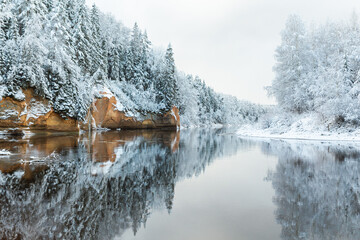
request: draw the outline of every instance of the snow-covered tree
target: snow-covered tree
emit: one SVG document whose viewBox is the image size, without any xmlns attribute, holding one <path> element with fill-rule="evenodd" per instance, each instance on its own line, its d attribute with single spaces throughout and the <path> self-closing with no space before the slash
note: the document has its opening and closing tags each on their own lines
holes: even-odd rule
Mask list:
<svg viewBox="0 0 360 240">
<path fill-rule="evenodd" d="M 178 85 L 176 77 L 176 71 L 174 59 L 173 54 L 173 50 L 171 46 L 171 44 L 169 44 L 164 57 L 164 63 L 162 71 L 161 76 L 157 83 L 157 88 L 160 94 L 159 97 L 160 102 L 164 102 L 165 105 L 167 109 L 169 109 L 173 106 L 177 104 Z"/>
<path fill-rule="evenodd" d="M 286 26 L 281 35 L 282 37 L 282 42 L 276 51 L 276 60 L 277 62 L 274 68 L 276 75 L 271 88 L 271 92 L 276 98 L 280 106 L 281 106 L 288 110 L 302 112 L 311 108 L 306 100 L 308 99 L 307 81 L 308 62 L 310 53 L 307 42 L 305 25 L 299 17 L 295 15 L 291 15 L 287 21 Z"/>
<path fill-rule="evenodd" d="M 328 22 L 325 24 L 307 28 L 298 16 L 290 16 L 282 33 L 282 42 L 276 51 L 276 58 L 277 62 L 274 67 L 275 77 L 269 92 L 276 97 L 280 107 L 288 111 L 300 113 L 307 112 L 316 112 L 324 119 L 330 122 L 359 124 L 360 112 L 359 110 L 360 106 L 359 76 L 360 66 L 360 28 L 358 19 L 356 14 L 353 14 L 349 22 L 341 23 Z"/>
<path fill-rule="evenodd" d="M 224 97 L 218 94 L 199 79 L 177 72 L 171 45 L 165 50 L 153 48 L 146 31 L 141 30 L 136 23 L 132 29 L 127 28 L 111 16 L 101 13 L 95 5 L 87 7 L 84 0 L 0 0 L 0 84 L 1 94 L 20 100 L 22 89 L 32 88 L 35 94 L 48 99 L 55 111 L 65 118 L 70 117 L 83 120 L 94 97 L 98 97 L 100 90 L 105 88 L 111 91 L 119 100 L 117 108 L 135 115 L 152 113 L 163 113 L 175 106 L 180 107 L 180 114 L 184 116 L 184 121 L 189 125 L 193 124 L 234 123 L 234 118 L 228 118 L 227 109 L 223 107 Z M 169 198 L 169 207 L 172 199 Z"/>
</svg>

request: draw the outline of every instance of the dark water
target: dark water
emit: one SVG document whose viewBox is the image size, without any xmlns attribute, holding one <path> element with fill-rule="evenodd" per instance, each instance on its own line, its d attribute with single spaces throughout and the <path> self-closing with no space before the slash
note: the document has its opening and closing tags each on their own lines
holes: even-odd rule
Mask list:
<svg viewBox="0 0 360 240">
<path fill-rule="evenodd" d="M 203 130 L 196 129 L 178 132 L 164 131 L 118 131 L 76 135 L 47 133 L 39 133 L 21 138 L 6 136 L 0 137 L 0 195 L 0 239 L 176 239 L 319 239 L 360 239 L 360 147 L 350 143 L 290 142 L 268 140 L 256 141 L 237 137 L 231 129 Z"/>
</svg>

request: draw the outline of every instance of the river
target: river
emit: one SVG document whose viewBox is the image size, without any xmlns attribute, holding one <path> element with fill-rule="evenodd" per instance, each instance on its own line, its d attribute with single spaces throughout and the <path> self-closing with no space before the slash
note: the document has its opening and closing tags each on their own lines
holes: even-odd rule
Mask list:
<svg viewBox="0 0 360 240">
<path fill-rule="evenodd" d="M 220 239 L 360 239 L 360 144 L 348 142 L 288 141 L 265 139 L 245 139 L 237 136 L 234 129 L 191 129 L 178 132 L 168 131 L 115 131 L 75 134 L 47 132 L 38 132 L 22 137 L 0 135 L 0 239 L 126 239 L 180 240 L 187 239 L 205 240 Z"/>
</svg>

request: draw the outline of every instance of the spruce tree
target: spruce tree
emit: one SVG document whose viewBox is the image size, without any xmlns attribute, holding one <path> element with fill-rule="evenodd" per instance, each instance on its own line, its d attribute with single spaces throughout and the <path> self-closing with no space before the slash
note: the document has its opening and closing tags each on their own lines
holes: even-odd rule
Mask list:
<svg viewBox="0 0 360 240">
<path fill-rule="evenodd" d="M 49 50 L 46 63 L 44 67 L 50 86 L 53 95 L 57 95 L 62 87 L 67 83 L 68 79 L 75 79 L 79 76 L 76 68 L 74 68 L 75 64 L 72 58 L 74 56 L 75 50 L 72 45 L 73 40 L 71 34 L 70 21 L 67 13 L 65 8 L 66 6 L 64 1 L 60 0 L 55 2 L 49 15 L 49 20 L 46 29 L 46 31 L 51 33 L 49 41 L 47 43 L 47 47 Z"/>
<path fill-rule="evenodd" d="M 142 55 L 141 60 L 142 58 L 141 66 L 142 64 L 142 70 L 144 79 L 143 80 L 143 89 L 146 90 L 150 87 L 151 84 L 153 84 L 152 80 L 153 78 L 151 70 L 150 56 L 150 52 L 151 44 L 150 40 L 148 38 L 146 30 L 142 36 Z"/>
<path fill-rule="evenodd" d="M 3 84 L 4 83 L 6 78 L 7 68 L 5 60 L 5 56 L 4 51 L 2 47 L 0 47 L 0 84 Z"/>
<path fill-rule="evenodd" d="M 44 0 L 44 5 L 45 5 L 48 12 L 51 12 L 53 8 L 54 1 L 57 1 L 55 0 Z M 65 0 L 59 0 L 58 1 L 62 2 Z"/>
<path fill-rule="evenodd" d="M 14 16 L 13 16 L 10 21 L 10 26 L 7 36 L 8 39 L 11 40 L 17 41 L 17 40 L 19 36 L 19 28 L 17 18 Z"/>
<path fill-rule="evenodd" d="M 128 66 L 126 66 L 127 72 L 127 77 L 128 81 L 134 85 L 139 89 L 142 90 L 144 89 L 144 85 L 145 79 L 143 63 L 144 63 L 143 54 L 143 43 L 142 34 L 137 24 L 138 23 L 135 23 L 133 28 L 131 41 L 130 42 L 130 48 L 128 52 L 127 58 L 128 62 L 127 61 Z"/>
<path fill-rule="evenodd" d="M 20 14 L 18 16 L 19 24 L 19 32 L 21 36 L 24 35 L 27 28 L 35 24 L 40 24 L 42 28 L 43 26 L 46 22 L 46 14 L 48 11 L 47 7 L 45 5 L 42 0 L 19 0 L 16 5 L 16 12 Z M 36 20 L 36 22 L 33 21 Z"/>
<path fill-rule="evenodd" d="M 6 40 L 6 35 L 4 30 L 5 22 L 3 19 L 0 19 L 0 48 L 3 48 L 5 44 Z"/>
<path fill-rule="evenodd" d="M 160 87 L 160 90 L 163 94 L 164 99 L 163 100 L 167 109 L 169 109 L 173 106 L 177 104 L 178 84 L 177 86 L 176 72 L 174 59 L 173 54 L 173 50 L 171 46 L 171 44 L 169 44 L 165 54 L 164 65 L 164 70 L 162 76 Z"/>
<path fill-rule="evenodd" d="M 99 11 L 95 4 L 92 6 L 91 13 L 91 27 L 92 37 L 91 35 L 92 55 L 93 63 L 91 71 L 93 73 L 100 69 L 101 71 L 105 72 L 106 68 L 106 61 L 105 50 L 102 48 L 104 47 L 102 39 L 101 32 L 99 16 Z"/>
<path fill-rule="evenodd" d="M 73 19 L 73 30 L 72 34 L 74 39 L 75 54 L 75 58 L 77 63 L 81 68 L 84 75 L 85 74 L 91 72 L 93 64 L 94 59 L 92 57 L 92 50 L 93 50 L 91 42 L 91 37 L 92 35 L 90 25 L 91 27 L 90 18 L 84 0 L 80 0 L 77 6 L 75 5 L 77 13 Z"/>
<path fill-rule="evenodd" d="M 108 78 L 112 80 L 120 80 L 120 62 L 119 51 L 117 47 L 113 47 L 109 50 L 108 57 Z"/>
</svg>

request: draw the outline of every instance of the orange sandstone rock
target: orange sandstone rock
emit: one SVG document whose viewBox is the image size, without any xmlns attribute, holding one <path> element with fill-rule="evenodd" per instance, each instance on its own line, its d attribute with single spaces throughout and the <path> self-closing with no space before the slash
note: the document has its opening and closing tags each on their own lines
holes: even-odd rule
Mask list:
<svg viewBox="0 0 360 240">
<path fill-rule="evenodd" d="M 163 115 L 153 114 L 149 114 L 143 117 L 145 120 L 139 120 L 133 117 L 125 116 L 127 115 L 123 112 L 116 110 L 116 98 L 113 96 L 109 98 L 105 97 L 95 100 L 91 108 L 86 121 L 81 124 L 81 128 L 85 130 L 89 128 L 89 125 L 93 127 L 101 128 L 118 129 L 118 128 L 125 129 L 145 129 L 168 128 L 173 128 L 175 129 L 180 126 L 180 121 L 179 110 L 174 106 L 171 111 Z"/>
<path fill-rule="evenodd" d="M 78 121 L 70 118 L 66 119 L 62 118 L 59 114 L 54 112 L 52 108 L 46 115 L 41 116 L 33 121 L 31 125 L 29 125 L 30 129 L 43 129 L 47 130 L 64 131 L 79 131 Z"/>
<path fill-rule="evenodd" d="M 95 99 L 84 122 L 80 122 L 72 118 L 65 119 L 53 110 L 48 100 L 34 95 L 33 89 L 24 89 L 25 100 L 21 101 L 17 101 L 9 97 L 3 98 L 0 102 L 0 128 L 12 128 L 16 127 L 23 128 L 27 127 L 31 129 L 39 129 L 61 131 L 78 131 L 80 128 L 84 130 L 89 130 L 89 128 L 130 129 L 145 129 L 170 128 L 177 129 L 180 125 L 180 121 L 179 110 L 175 107 L 170 111 L 163 115 L 149 113 L 140 120 L 133 117 L 126 116 L 125 113 L 116 109 L 117 99 L 113 96 L 105 96 L 99 99 Z"/>
</svg>

